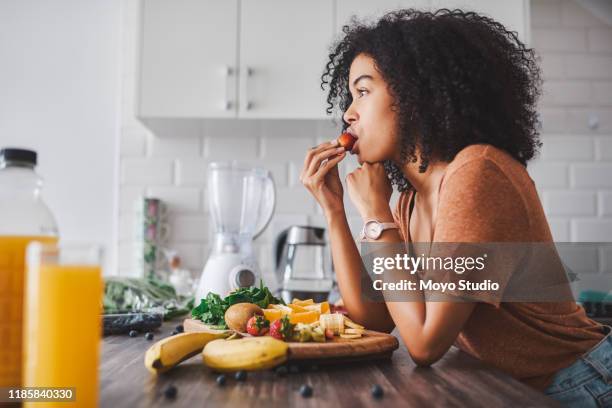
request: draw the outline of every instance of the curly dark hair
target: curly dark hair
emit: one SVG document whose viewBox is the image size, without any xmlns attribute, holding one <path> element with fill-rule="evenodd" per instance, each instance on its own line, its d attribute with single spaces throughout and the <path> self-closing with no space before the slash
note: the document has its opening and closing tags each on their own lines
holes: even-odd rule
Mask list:
<svg viewBox="0 0 612 408">
<path fill-rule="evenodd" d="M 503 149 L 524 165 L 534 156 L 541 145 L 536 104 L 541 92 L 541 73 L 535 51 L 527 47 L 519 40 L 516 32 L 509 31 L 501 24 L 488 17 L 472 12 L 444 9 L 433 12 L 404 9 L 388 13 L 374 23 L 361 22 L 354 17 L 342 30 L 344 35 L 331 48 L 329 60 L 321 77 L 321 88 L 329 87 L 327 113 L 345 113 L 352 102 L 348 81 L 350 66 L 356 56 L 362 54 L 370 56 L 388 86 L 398 113 L 398 129 L 401 163 L 386 162 L 385 167 L 393 184 L 401 191 L 411 188 L 399 167 L 408 161 L 419 162 L 419 171 L 424 172 L 432 159 L 451 161 L 460 150 L 472 144 L 487 143 Z M 349 127 L 343 119 L 343 128 Z"/>
</svg>

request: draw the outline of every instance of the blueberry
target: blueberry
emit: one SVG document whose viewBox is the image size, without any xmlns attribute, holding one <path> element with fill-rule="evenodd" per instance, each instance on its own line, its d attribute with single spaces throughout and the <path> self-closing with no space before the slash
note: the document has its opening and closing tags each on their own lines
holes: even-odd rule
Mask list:
<svg viewBox="0 0 612 408">
<path fill-rule="evenodd" d="M 382 387 L 380 385 L 376 384 L 372 386 L 371 390 L 371 394 L 373 397 L 378 399 L 383 397 L 384 392 Z"/>
<path fill-rule="evenodd" d="M 278 367 L 277 367 L 275 371 L 276 375 L 280 376 L 284 376 L 287 375 L 288 371 L 288 369 L 286 365 L 282 365 Z"/>
<path fill-rule="evenodd" d="M 175 327 L 175 331 L 179 332 L 180 333 L 184 332 L 184 328 L 182 324 L 180 324 Z"/>
<path fill-rule="evenodd" d="M 300 387 L 299 391 L 301 396 L 305 398 L 307 398 L 311 397 L 313 393 L 313 388 L 306 384 L 304 384 Z"/>
<path fill-rule="evenodd" d="M 135 330 L 130 330 L 129 334 L 128 332 L 129 337 L 136 337 L 138 334 L 139 333 Z"/>
<path fill-rule="evenodd" d="M 177 388 L 173 385 L 169 385 L 164 391 L 164 396 L 169 399 L 173 399 L 176 397 L 177 393 Z"/>
<path fill-rule="evenodd" d="M 145 339 L 150 341 L 153 340 L 154 336 L 155 335 L 151 332 L 147 332 L 145 335 Z"/>
<path fill-rule="evenodd" d="M 246 371 L 242 370 L 235 372 L 235 376 L 234 376 L 237 381 L 245 381 L 247 377 L 247 375 Z"/>
<path fill-rule="evenodd" d="M 226 382 L 226 379 L 225 375 L 221 374 L 216 377 L 216 381 L 219 386 L 224 386 Z"/>
<path fill-rule="evenodd" d="M 172 331 L 171 335 L 175 335 L 179 333 L 177 330 L 173 330 L 175 331 Z"/>
</svg>

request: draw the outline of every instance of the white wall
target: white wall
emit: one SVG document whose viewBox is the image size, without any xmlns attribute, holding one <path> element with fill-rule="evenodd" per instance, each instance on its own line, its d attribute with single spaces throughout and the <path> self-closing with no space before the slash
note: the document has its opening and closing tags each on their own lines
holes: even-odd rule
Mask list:
<svg viewBox="0 0 612 408">
<path fill-rule="evenodd" d="M 38 172 L 45 178 L 44 197 L 57 219 L 62 241 L 79 241 L 100 243 L 106 247 L 106 273 L 113 273 L 116 259 L 116 219 L 118 151 L 118 133 L 120 97 L 120 60 L 121 4 L 119 0 L 0 0 L 0 146 L 17 146 L 35 149 L 39 154 Z"/>
</svg>

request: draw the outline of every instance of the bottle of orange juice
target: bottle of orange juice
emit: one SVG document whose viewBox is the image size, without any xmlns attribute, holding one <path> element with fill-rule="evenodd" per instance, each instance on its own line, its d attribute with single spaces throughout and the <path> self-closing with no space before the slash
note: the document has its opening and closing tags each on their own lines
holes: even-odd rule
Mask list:
<svg viewBox="0 0 612 408">
<path fill-rule="evenodd" d="M 42 179 L 35 171 L 38 156 L 34 151 L 16 148 L 2 148 L 0 152 L 0 326 L 0 387 L 20 387 L 22 383 L 22 336 L 26 247 L 31 241 L 39 241 L 53 244 L 58 238 L 58 231 L 55 219 L 41 197 Z"/>
</svg>

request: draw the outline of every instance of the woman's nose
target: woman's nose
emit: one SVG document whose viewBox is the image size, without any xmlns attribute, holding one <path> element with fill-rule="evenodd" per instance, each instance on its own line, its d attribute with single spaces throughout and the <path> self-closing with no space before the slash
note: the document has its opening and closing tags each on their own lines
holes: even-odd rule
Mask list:
<svg viewBox="0 0 612 408">
<path fill-rule="evenodd" d="M 357 113 L 351 104 L 347 110 L 345 112 L 343 116 L 344 121 L 350 125 L 355 121 L 356 121 L 358 117 Z"/>
</svg>

